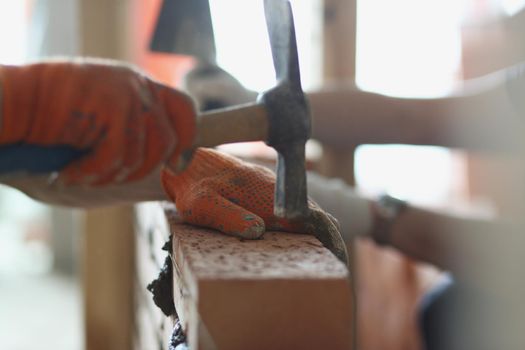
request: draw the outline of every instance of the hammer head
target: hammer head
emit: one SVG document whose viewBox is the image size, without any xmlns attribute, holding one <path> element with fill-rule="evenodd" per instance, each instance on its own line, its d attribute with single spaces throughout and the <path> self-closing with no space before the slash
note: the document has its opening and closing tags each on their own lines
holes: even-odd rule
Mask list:
<svg viewBox="0 0 525 350">
<path fill-rule="evenodd" d="M 209 0 L 163 0 L 152 39 L 150 45 L 150 49 L 157 52 L 174 53 L 193 56 L 202 62 L 215 63 L 216 50 L 209 4 Z"/>
<path fill-rule="evenodd" d="M 264 4 L 266 20 L 277 81 L 277 86 L 259 96 L 259 101 L 265 105 L 267 112 L 269 123 L 268 137 L 267 144 L 278 151 L 277 177 L 274 212 L 276 216 L 291 219 L 305 218 L 308 214 L 307 194 L 305 166 L 305 144 L 310 135 L 311 129 L 311 119 L 308 105 L 301 86 L 297 49 L 293 17 L 290 3 L 286 0 L 265 0 Z"/>
</svg>

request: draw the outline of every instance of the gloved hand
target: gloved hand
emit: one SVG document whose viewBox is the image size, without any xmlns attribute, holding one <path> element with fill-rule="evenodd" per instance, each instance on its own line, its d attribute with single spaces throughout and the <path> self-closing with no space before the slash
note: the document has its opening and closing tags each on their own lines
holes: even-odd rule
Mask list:
<svg viewBox="0 0 525 350">
<path fill-rule="evenodd" d="M 313 201 L 309 201 L 310 215 L 307 219 L 294 222 L 276 217 L 273 212 L 275 176 L 273 172 L 261 166 L 251 164 L 211 149 L 199 148 L 195 152 L 191 161 L 186 170 L 179 174 L 175 174 L 167 169 L 162 172 L 162 183 L 167 194 L 175 202 L 182 219 L 186 222 L 219 230 L 227 234 L 237 236 L 244 239 L 256 239 L 261 237 L 265 230 L 273 230 L 313 234 L 343 262 L 347 263 L 346 247 L 339 233 L 337 221 L 327 213 L 321 210 Z"/>
<path fill-rule="evenodd" d="M 162 85 L 128 67 L 107 61 L 63 62 L 41 63 L 24 66 L 0 66 L 0 79 L 2 90 L 2 111 L 0 121 L 0 146 L 66 146 L 85 152 L 80 158 L 67 165 L 59 174 L 59 178 L 67 185 L 97 185 L 129 182 L 142 179 L 170 157 L 173 164 L 182 150 L 192 145 L 195 129 L 195 112 L 191 99 L 183 93 Z"/>
</svg>

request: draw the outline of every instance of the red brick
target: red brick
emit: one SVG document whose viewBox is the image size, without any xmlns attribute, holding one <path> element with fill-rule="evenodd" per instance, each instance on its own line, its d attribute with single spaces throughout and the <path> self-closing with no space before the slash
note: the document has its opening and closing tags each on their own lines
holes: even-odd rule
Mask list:
<svg viewBox="0 0 525 350">
<path fill-rule="evenodd" d="M 244 241 L 210 230 L 181 224 L 168 212 L 173 237 L 174 265 L 174 296 L 176 307 L 189 340 L 190 349 L 334 349 L 350 349 L 352 342 L 352 310 L 351 283 L 346 267 L 339 261 L 313 236 L 289 233 L 266 232 L 262 241 Z"/>
</svg>

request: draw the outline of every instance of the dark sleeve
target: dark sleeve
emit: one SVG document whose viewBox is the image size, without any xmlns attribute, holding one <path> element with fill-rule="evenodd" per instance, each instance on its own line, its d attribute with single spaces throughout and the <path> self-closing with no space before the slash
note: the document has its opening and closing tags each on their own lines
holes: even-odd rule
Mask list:
<svg viewBox="0 0 525 350">
<path fill-rule="evenodd" d="M 67 146 L 57 145 L 59 146 L 38 146 L 20 143 L 21 144 L 0 145 L 0 174 L 19 173 L 42 174 L 60 170 L 66 166 L 72 161 L 79 158 L 87 152 Z"/>
<path fill-rule="evenodd" d="M 512 67 L 507 70 L 507 87 L 508 93 L 515 108 L 518 115 L 522 117 L 525 121 L 525 62 L 524 62 Z"/>
</svg>

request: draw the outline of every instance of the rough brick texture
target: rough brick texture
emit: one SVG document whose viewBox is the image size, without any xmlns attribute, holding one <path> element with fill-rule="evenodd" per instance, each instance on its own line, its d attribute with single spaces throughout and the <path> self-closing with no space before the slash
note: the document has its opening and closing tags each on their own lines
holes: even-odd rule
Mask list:
<svg viewBox="0 0 525 350">
<path fill-rule="evenodd" d="M 209 230 L 181 224 L 171 210 L 167 211 L 173 235 L 174 295 L 176 307 L 189 340 L 190 349 L 350 349 L 352 341 L 352 309 L 351 284 L 346 267 L 339 261 L 314 237 L 300 234 L 267 232 L 262 240 L 244 241 Z"/>
</svg>

